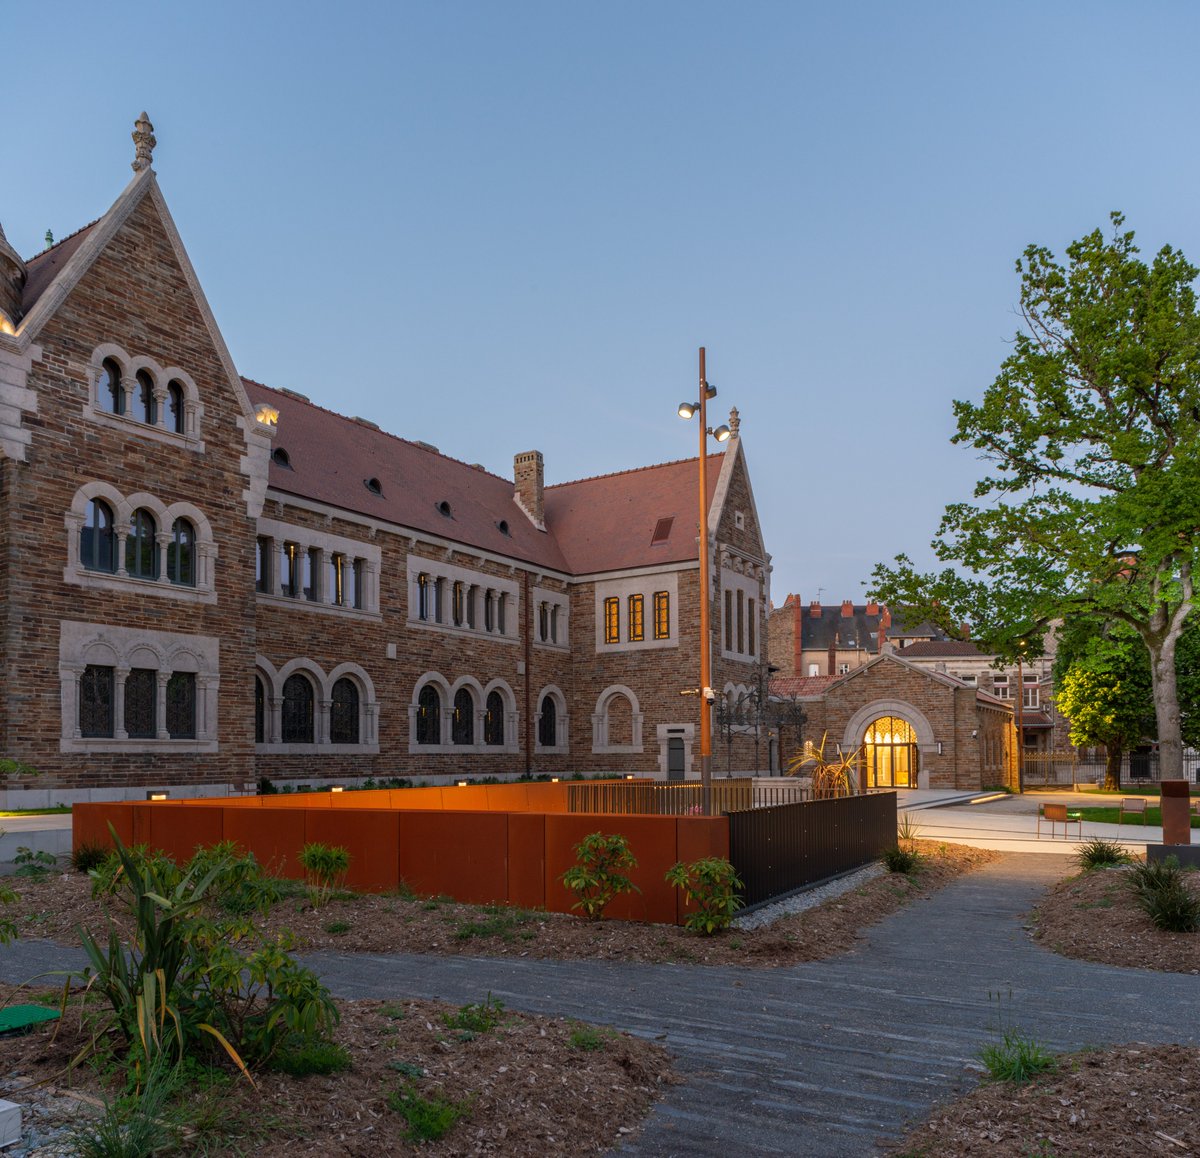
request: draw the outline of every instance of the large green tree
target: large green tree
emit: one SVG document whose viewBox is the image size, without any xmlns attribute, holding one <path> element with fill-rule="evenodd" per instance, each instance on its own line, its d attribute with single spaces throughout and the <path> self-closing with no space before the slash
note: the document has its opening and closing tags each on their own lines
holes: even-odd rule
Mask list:
<svg viewBox="0 0 1200 1158">
<path fill-rule="evenodd" d="M 1194 285 L 1198 272 L 1178 251 L 1166 246 L 1148 263 L 1142 260 L 1121 214 L 1113 214 L 1111 235 L 1098 229 L 1068 246 L 1064 263 L 1043 247 L 1030 246 L 1018 262 L 1022 327 L 983 402 L 957 401 L 955 443 L 973 447 L 987 465 L 972 502 L 948 506 L 933 546 L 940 560 L 955 566 L 922 575 L 904 555 L 873 572 L 872 595 L 950 626 L 969 621 L 977 641 L 1004 658 L 1036 654 L 1052 622 L 1085 615 L 1097 623 L 1128 623 L 1147 648 L 1163 776 L 1182 775 L 1182 747 L 1175 664 L 1177 643 L 1194 603 L 1193 571 L 1200 532 L 1200 318 Z"/>
</svg>

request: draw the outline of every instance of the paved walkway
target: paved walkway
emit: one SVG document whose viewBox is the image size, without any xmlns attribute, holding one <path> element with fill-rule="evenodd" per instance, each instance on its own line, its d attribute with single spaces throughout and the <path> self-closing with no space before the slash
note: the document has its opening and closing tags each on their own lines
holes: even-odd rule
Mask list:
<svg viewBox="0 0 1200 1158">
<path fill-rule="evenodd" d="M 1009 856 L 898 912 L 871 930 L 859 951 L 827 961 L 777 970 L 630 965 L 620 963 L 320 954 L 308 959 L 337 994 L 349 997 L 438 997 L 459 1003 L 480 1000 L 490 991 L 512 1008 L 608 1023 L 645 1037 L 660 1038 L 675 1053 L 685 1083 L 672 1089 L 651 1116 L 642 1136 L 622 1152 L 644 1156 L 783 1155 L 857 1158 L 874 1153 L 935 1101 L 969 1085 L 980 1045 L 996 1038 L 999 1024 L 1021 1026 L 1054 1050 L 1130 1040 L 1200 1043 L 1200 1012 L 1194 977 L 1090 965 L 1058 957 L 1030 941 L 1022 920 L 1039 895 L 1066 867 L 1058 856 Z M 78 955 L 36 941 L 0 949 L 0 977 L 10 982 L 79 960 Z"/>
</svg>

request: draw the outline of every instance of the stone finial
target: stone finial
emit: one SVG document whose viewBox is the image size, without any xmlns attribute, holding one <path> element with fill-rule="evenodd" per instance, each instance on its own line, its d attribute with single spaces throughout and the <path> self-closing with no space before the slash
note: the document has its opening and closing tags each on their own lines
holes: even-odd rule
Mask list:
<svg viewBox="0 0 1200 1158">
<path fill-rule="evenodd" d="M 739 437 L 740 418 L 738 409 L 734 407 L 730 410 L 728 426 L 732 437 Z"/>
<path fill-rule="evenodd" d="M 140 117 L 135 123 L 135 129 L 132 135 L 136 151 L 135 159 L 131 166 L 135 173 L 151 167 L 153 150 L 157 143 L 153 131 L 153 127 L 144 110 Z"/>
</svg>

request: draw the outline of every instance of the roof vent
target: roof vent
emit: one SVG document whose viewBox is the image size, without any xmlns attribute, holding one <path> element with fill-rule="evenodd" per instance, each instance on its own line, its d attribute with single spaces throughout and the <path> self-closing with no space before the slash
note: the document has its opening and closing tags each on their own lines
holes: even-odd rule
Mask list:
<svg viewBox="0 0 1200 1158">
<path fill-rule="evenodd" d="M 281 447 L 277 447 L 272 452 L 272 461 L 282 468 L 290 470 L 293 469 L 290 462 L 290 458 L 287 451 Z"/>
<path fill-rule="evenodd" d="M 439 449 L 434 445 L 421 440 L 414 440 L 414 444 L 424 449 L 433 453 L 440 453 Z"/>
<path fill-rule="evenodd" d="M 360 416 L 355 416 L 351 419 L 357 423 L 371 429 L 377 430 L 381 429 L 377 423 Z"/>
<path fill-rule="evenodd" d="M 658 519 L 651 539 L 651 545 L 658 545 L 665 544 L 669 539 L 674 521 L 673 517 L 667 517 Z"/>
<path fill-rule="evenodd" d="M 497 521 L 497 528 L 503 535 L 510 536 L 510 529 L 507 520 L 502 520 Z"/>
<path fill-rule="evenodd" d="M 452 517 L 452 511 L 450 503 L 446 500 L 442 500 L 437 505 L 437 509 L 441 515 L 448 518 Z"/>
<path fill-rule="evenodd" d="M 306 403 L 310 403 L 310 398 L 306 395 L 290 389 L 280 387 L 277 392 L 286 396 Z"/>
<path fill-rule="evenodd" d="M 363 481 L 365 486 L 372 494 L 382 496 L 382 486 L 380 481 L 376 476 Z"/>
</svg>

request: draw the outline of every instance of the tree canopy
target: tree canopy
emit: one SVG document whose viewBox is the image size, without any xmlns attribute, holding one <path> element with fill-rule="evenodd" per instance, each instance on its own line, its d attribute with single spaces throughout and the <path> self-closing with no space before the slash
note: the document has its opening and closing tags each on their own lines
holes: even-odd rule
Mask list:
<svg viewBox="0 0 1200 1158">
<path fill-rule="evenodd" d="M 956 443 L 974 448 L 987 466 L 972 501 L 948 505 L 932 547 L 941 561 L 955 565 L 936 573 L 921 574 L 904 554 L 874 570 L 870 594 L 953 629 L 968 620 L 975 640 L 1004 659 L 1039 654 L 1045 633 L 1056 620 L 1085 616 L 1093 623 L 1126 623 L 1144 643 L 1149 660 L 1163 775 L 1178 775 L 1181 768 L 1180 719 L 1176 692 L 1175 648 L 1194 601 L 1193 572 L 1200 526 L 1200 321 L 1194 284 L 1199 271 L 1176 250 L 1164 246 L 1150 263 L 1143 261 L 1121 214 L 1113 213 L 1111 235 L 1095 230 L 1067 247 L 1065 264 L 1044 247 L 1029 246 L 1019 261 L 1021 330 L 982 402 L 955 401 Z"/>
</svg>

